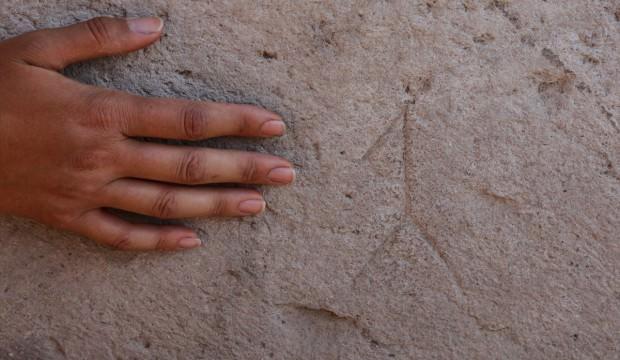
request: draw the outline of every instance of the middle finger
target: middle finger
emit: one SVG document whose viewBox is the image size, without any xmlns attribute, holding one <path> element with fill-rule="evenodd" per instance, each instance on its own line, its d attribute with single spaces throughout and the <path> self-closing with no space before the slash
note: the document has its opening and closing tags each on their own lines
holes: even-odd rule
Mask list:
<svg viewBox="0 0 620 360">
<path fill-rule="evenodd" d="M 200 148 L 147 143 L 131 140 L 128 145 L 123 165 L 125 177 L 129 177 L 173 183 L 192 185 L 218 183 L 229 183 L 283 185 L 291 183 L 295 177 L 293 166 L 285 159 L 271 155 L 242 151 Z"/>
</svg>

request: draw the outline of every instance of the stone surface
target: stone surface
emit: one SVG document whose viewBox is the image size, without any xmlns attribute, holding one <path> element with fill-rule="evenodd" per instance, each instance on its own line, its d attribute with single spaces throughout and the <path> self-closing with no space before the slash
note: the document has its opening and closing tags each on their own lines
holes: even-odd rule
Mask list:
<svg viewBox="0 0 620 360">
<path fill-rule="evenodd" d="M 620 3 L 616 0 L 423 0 L 246 1 L 138 0 L 67 1 L 3 0 L 0 6 L 0 39 L 36 28 L 68 24 L 97 15 L 132 16 L 157 14 L 166 20 L 166 36 L 152 48 L 125 57 L 100 60 L 72 67 L 66 74 L 86 82 L 147 95 L 255 103 L 282 113 L 290 126 L 288 136 L 278 140 L 216 140 L 204 144 L 269 152 L 292 158 L 300 172 L 295 187 L 263 189 L 270 209 L 252 220 L 191 220 L 207 243 L 198 251 L 170 254 L 131 254 L 108 251 L 86 240 L 19 219 L 0 219 L 0 358 L 92 359 L 175 358 L 236 359 L 620 359 Z"/>
</svg>

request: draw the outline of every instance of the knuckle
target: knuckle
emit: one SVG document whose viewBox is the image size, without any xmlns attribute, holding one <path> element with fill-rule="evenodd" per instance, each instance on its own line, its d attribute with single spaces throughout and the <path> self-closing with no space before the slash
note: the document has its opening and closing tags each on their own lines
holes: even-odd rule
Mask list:
<svg viewBox="0 0 620 360">
<path fill-rule="evenodd" d="M 225 214 L 226 206 L 226 202 L 224 198 L 222 197 L 217 197 L 213 203 L 208 215 L 216 217 L 221 216 Z"/>
<path fill-rule="evenodd" d="M 127 107 L 118 94 L 112 91 L 97 91 L 87 99 L 86 104 L 89 108 L 88 115 L 85 120 L 84 119 L 86 127 L 99 131 L 108 131 L 117 128 L 119 120 L 126 120 L 127 116 L 129 112 Z"/>
<path fill-rule="evenodd" d="M 72 170 L 74 169 L 69 169 L 68 172 L 72 174 L 68 179 L 50 184 L 50 191 L 58 196 L 61 200 L 53 202 L 57 207 L 69 201 L 74 201 L 79 198 L 83 199 L 91 195 L 91 190 L 94 190 L 94 186 L 90 185 L 88 181 L 84 181 L 85 177 L 81 176 L 75 176 L 76 174 Z M 82 175 L 81 173 L 76 175 Z"/>
<path fill-rule="evenodd" d="M 110 247 L 111 247 L 116 250 L 127 250 L 131 248 L 132 241 L 131 240 L 131 234 L 128 232 L 124 232 L 112 239 L 109 243 Z"/>
<path fill-rule="evenodd" d="M 206 110 L 202 107 L 196 104 L 187 104 L 181 109 L 180 114 L 183 133 L 187 139 L 193 140 L 197 140 L 202 138 L 206 132 L 208 124 L 208 115 Z"/>
<path fill-rule="evenodd" d="M 204 178 L 204 166 L 201 160 L 200 152 L 194 151 L 188 151 L 183 157 L 180 163 L 177 171 L 177 175 L 178 179 L 184 183 L 189 184 L 199 184 Z"/>
<path fill-rule="evenodd" d="M 100 49 L 104 47 L 112 40 L 110 33 L 108 25 L 107 18 L 102 17 L 98 17 L 89 20 L 85 22 L 86 27 L 94 42 Z"/>
<path fill-rule="evenodd" d="M 247 134 L 250 132 L 251 126 L 250 120 L 247 115 L 243 114 L 241 117 L 237 122 L 237 126 L 236 133 L 239 134 Z"/>
<path fill-rule="evenodd" d="M 156 217 L 163 218 L 169 218 L 173 215 L 177 205 L 177 198 L 176 194 L 172 191 L 168 190 L 164 190 L 157 198 L 153 206 L 153 213 Z"/>
<path fill-rule="evenodd" d="M 166 238 L 167 240 L 167 234 L 164 232 L 160 232 L 157 237 L 156 243 L 154 244 L 153 249 L 156 250 L 167 250 L 168 248 Z"/>
<path fill-rule="evenodd" d="M 83 150 L 78 152 L 70 158 L 70 164 L 71 168 L 80 171 L 93 171 L 104 168 L 108 167 L 113 161 L 113 155 L 109 152 L 105 150 Z"/>
<path fill-rule="evenodd" d="M 246 160 L 245 160 L 243 165 L 241 177 L 241 181 L 248 183 L 253 182 L 257 179 L 258 171 L 258 162 L 255 156 L 251 156 Z"/>
<path fill-rule="evenodd" d="M 35 31 L 22 35 L 22 37 L 25 41 L 23 43 L 25 53 L 29 53 L 34 54 L 37 52 L 43 51 L 46 47 L 46 45 L 49 41 L 49 37 L 50 33 L 49 30 L 41 30 Z"/>
<path fill-rule="evenodd" d="M 67 211 L 55 211 L 50 217 L 50 218 L 47 222 L 51 224 L 58 229 L 66 231 L 72 229 L 76 220 L 77 216 L 71 212 Z"/>
</svg>

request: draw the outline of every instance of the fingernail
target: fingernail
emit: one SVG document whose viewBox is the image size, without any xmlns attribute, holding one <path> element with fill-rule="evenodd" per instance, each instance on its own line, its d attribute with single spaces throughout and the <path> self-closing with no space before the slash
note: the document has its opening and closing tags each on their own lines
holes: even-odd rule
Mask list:
<svg viewBox="0 0 620 360">
<path fill-rule="evenodd" d="M 188 238 L 183 238 L 179 240 L 177 245 L 179 248 L 186 249 L 194 248 L 200 246 L 202 242 L 199 238 L 193 237 L 186 237 Z"/>
<path fill-rule="evenodd" d="M 162 19 L 155 17 L 148 17 L 144 18 L 135 18 L 127 20 L 128 25 L 130 30 L 136 33 L 144 35 L 150 35 L 155 33 L 159 33 L 163 28 L 163 23 Z"/>
<path fill-rule="evenodd" d="M 285 130 L 285 126 L 284 122 L 277 120 L 272 120 L 265 122 L 261 127 L 261 131 L 263 135 L 270 136 L 276 136 L 281 135 L 283 134 Z"/>
<path fill-rule="evenodd" d="M 267 175 L 268 179 L 274 182 L 278 183 L 287 184 L 291 182 L 295 179 L 295 172 L 293 168 L 287 167 L 276 168 L 271 170 Z"/>
<path fill-rule="evenodd" d="M 265 207 L 266 203 L 262 200 L 248 200 L 241 202 L 238 207 L 240 212 L 244 214 L 257 214 L 263 211 Z"/>
</svg>

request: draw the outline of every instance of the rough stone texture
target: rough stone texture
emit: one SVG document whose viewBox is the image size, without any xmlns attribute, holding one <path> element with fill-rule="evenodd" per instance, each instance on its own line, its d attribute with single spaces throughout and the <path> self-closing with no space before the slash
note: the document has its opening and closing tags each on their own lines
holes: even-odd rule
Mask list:
<svg viewBox="0 0 620 360">
<path fill-rule="evenodd" d="M 125 57 L 102 60 L 70 68 L 67 74 L 86 82 L 148 95 L 256 103 L 282 113 L 290 126 L 284 139 L 263 141 L 215 140 L 204 144 L 277 153 L 293 160 L 299 168 L 299 181 L 292 188 L 264 189 L 270 209 L 256 219 L 191 221 L 207 242 L 199 251 L 170 254 L 130 254 L 108 251 L 78 237 L 56 232 L 18 218 L 0 220 L 0 358 L 92 359 L 175 358 L 238 359 L 620 359 L 620 3 L 616 0 L 418 0 L 248 1 L 136 0 L 68 1 L 2 0 L 0 7 L 0 39 L 36 28 L 73 23 L 97 15 L 130 16 L 156 14 L 166 19 L 166 36 L 153 48 Z"/>
</svg>

